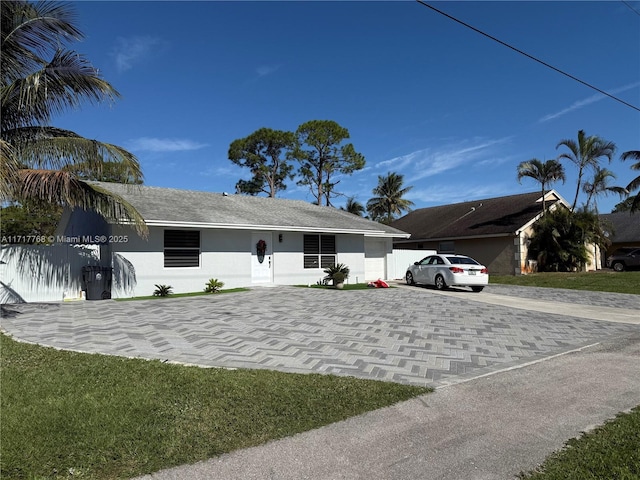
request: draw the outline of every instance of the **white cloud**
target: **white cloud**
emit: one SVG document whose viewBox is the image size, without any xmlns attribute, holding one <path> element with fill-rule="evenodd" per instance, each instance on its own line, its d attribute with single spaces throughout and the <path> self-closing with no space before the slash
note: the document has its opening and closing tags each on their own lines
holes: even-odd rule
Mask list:
<svg viewBox="0 0 640 480">
<path fill-rule="evenodd" d="M 167 152 L 190 151 L 197 150 L 206 147 L 207 145 L 184 139 L 164 139 L 145 137 L 131 140 L 127 143 L 127 149 L 134 151 Z"/>
<path fill-rule="evenodd" d="M 262 65 L 264 66 L 260 66 L 255 70 L 259 77 L 263 77 L 271 74 L 276 72 L 280 67 L 280 65 Z"/>
<path fill-rule="evenodd" d="M 508 142 L 510 137 L 499 139 L 476 139 L 464 140 L 454 144 L 450 144 L 434 148 L 427 148 L 415 151 L 408 154 L 380 162 L 376 166 L 376 170 L 385 172 L 392 171 L 405 175 L 405 180 L 409 182 L 436 175 L 459 167 L 466 164 L 473 166 L 489 162 L 498 157 L 495 152 L 495 146 Z"/>
<path fill-rule="evenodd" d="M 539 119 L 537 123 L 542 123 L 559 117 L 573 111 L 588 105 L 607 98 L 605 95 L 598 93 L 584 99 L 576 101 L 571 105 L 555 113 L 549 114 Z M 640 86 L 640 82 L 636 82 L 607 92 L 614 95 Z"/>
<path fill-rule="evenodd" d="M 222 159 L 219 163 L 225 166 L 212 166 L 205 169 L 200 172 L 200 175 L 208 177 L 218 177 L 216 178 L 225 177 L 232 178 L 236 181 L 242 178 L 245 179 L 251 178 L 239 167 L 234 165 L 228 160 L 226 165 Z"/>
<path fill-rule="evenodd" d="M 504 185 L 491 185 L 483 184 L 480 186 L 473 184 L 461 184 L 457 183 L 452 185 L 436 185 L 421 189 L 413 189 L 405 196 L 416 203 L 434 205 L 452 204 L 479 199 L 499 197 L 500 196 L 514 194 L 514 192 L 505 189 Z"/>
<path fill-rule="evenodd" d="M 118 37 L 117 44 L 112 55 L 115 59 L 117 69 L 121 73 L 131 69 L 137 63 L 149 56 L 155 54 L 157 47 L 163 42 L 158 38 L 147 36 L 141 37 L 132 37 L 128 38 Z"/>
</svg>

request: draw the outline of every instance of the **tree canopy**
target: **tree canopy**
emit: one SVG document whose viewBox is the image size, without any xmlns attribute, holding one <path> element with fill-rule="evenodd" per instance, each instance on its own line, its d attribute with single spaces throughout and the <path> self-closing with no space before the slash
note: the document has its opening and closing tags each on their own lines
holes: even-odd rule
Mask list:
<svg viewBox="0 0 640 480">
<path fill-rule="evenodd" d="M 579 269 L 587 263 L 589 257 L 586 244 L 591 243 L 606 247 L 608 241 L 604 234 L 597 214 L 584 208 L 577 211 L 572 211 L 560 206 L 545 215 L 533 225 L 533 233 L 529 247 L 529 258 L 537 260 L 539 271 L 573 271 Z"/>
<path fill-rule="evenodd" d="M 295 137 L 292 132 L 273 130 L 269 128 L 261 128 L 245 138 L 235 140 L 231 143 L 228 154 L 230 160 L 235 164 L 250 170 L 253 177 L 249 180 L 239 180 L 236 184 L 236 192 L 254 195 L 265 193 L 271 198 L 275 197 L 278 192 L 287 188 L 285 181 L 293 178 L 292 170 L 293 168 L 287 160 L 287 155 L 293 147 L 295 142 Z"/>
<path fill-rule="evenodd" d="M 346 202 L 344 206 L 339 208 L 341 209 L 358 216 L 362 216 L 365 212 L 365 207 L 353 197 L 348 197 Z"/>
<path fill-rule="evenodd" d="M 542 211 L 546 212 L 546 203 L 545 199 L 546 189 L 549 185 L 557 181 L 565 182 L 565 176 L 564 169 L 561 163 L 556 160 L 550 160 L 543 162 L 535 158 L 528 161 L 522 162 L 517 167 L 518 172 L 517 176 L 519 183 L 525 177 L 531 178 L 540 183 L 541 187 L 542 200 Z"/>
<path fill-rule="evenodd" d="M 404 176 L 396 173 L 389 173 L 385 176 L 378 176 L 378 184 L 373 190 L 374 197 L 367 202 L 367 210 L 371 219 L 386 224 L 390 223 L 399 215 L 404 211 L 409 211 L 411 206 L 415 203 L 403 197 L 414 187 L 403 187 Z"/>
<path fill-rule="evenodd" d="M 625 188 L 612 185 L 609 182 L 617 177 L 613 172 L 606 168 L 596 167 L 592 180 L 583 183 L 583 190 L 587 195 L 587 200 L 585 205 L 585 209 L 589 209 L 592 200 L 594 209 L 597 214 L 597 196 L 606 196 L 612 193 L 618 194 L 622 198 L 629 193 Z"/>
<path fill-rule="evenodd" d="M 75 14 L 70 4 L 51 2 L 34 3 L 18 0 L 9 0 L 1 3 L 1 38 L 2 60 L 0 71 L 1 87 L 0 193 L 2 200 L 27 204 L 32 200 L 66 206 L 94 210 L 109 220 L 133 222 L 143 235 L 147 231 L 142 218 L 134 208 L 121 198 L 82 179 L 77 173 L 80 164 L 84 173 L 102 174 L 105 162 L 117 163 L 122 171 L 134 178 L 141 179 L 142 175 L 138 161 L 132 154 L 119 146 L 84 138 L 76 133 L 51 126 L 51 120 L 55 115 L 88 103 L 113 101 L 119 97 L 118 92 L 106 81 L 83 55 L 63 47 L 69 42 L 81 39 L 82 34 L 75 24 Z"/>
<path fill-rule="evenodd" d="M 636 171 L 640 170 L 640 151 L 637 150 L 625 151 L 621 156 L 621 161 L 632 160 L 637 161 L 631 165 L 631 169 Z M 640 189 L 640 175 L 635 178 L 626 186 L 626 191 L 631 192 Z M 629 208 L 629 211 L 632 212 L 640 211 L 640 194 L 636 194 L 638 195 L 632 196 L 633 200 Z"/>
<path fill-rule="evenodd" d="M 349 175 L 365 167 L 365 157 L 356 151 L 351 143 L 343 143 L 346 139 L 350 138 L 348 130 L 334 121 L 328 120 L 312 120 L 299 126 L 296 132 L 296 146 L 289 156 L 301 163 L 298 173 L 301 178 L 298 182 L 299 185 L 308 186 L 318 205 L 332 205 L 331 199 L 337 195 L 335 187 L 339 182 L 339 175 Z"/>
<path fill-rule="evenodd" d="M 583 176 L 587 168 L 597 169 L 600 165 L 600 161 L 604 156 L 610 163 L 617 148 L 614 143 L 603 139 L 597 136 L 587 136 L 583 130 L 579 130 L 577 140 L 567 139 L 562 140 L 557 144 L 556 148 L 563 146 L 567 148 L 570 152 L 564 152 L 559 155 L 558 159 L 567 159 L 576 165 L 578 169 L 578 176 L 575 196 L 571 207 L 572 211 L 576 209 L 579 194 L 582 187 Z"/>
</svg>

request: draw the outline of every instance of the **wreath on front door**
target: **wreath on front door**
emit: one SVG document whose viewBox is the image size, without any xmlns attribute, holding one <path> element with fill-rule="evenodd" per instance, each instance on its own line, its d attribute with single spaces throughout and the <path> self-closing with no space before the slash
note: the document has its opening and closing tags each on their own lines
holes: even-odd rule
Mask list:
<svg viewBox="0 0 640 480">
<path fill-rule="evenodd" d="M 267 245 L 265 241 L 261 239 L 257 242 L 256 247 L 258 256 L 264 256 L 266 252 Z"/>
</svg>

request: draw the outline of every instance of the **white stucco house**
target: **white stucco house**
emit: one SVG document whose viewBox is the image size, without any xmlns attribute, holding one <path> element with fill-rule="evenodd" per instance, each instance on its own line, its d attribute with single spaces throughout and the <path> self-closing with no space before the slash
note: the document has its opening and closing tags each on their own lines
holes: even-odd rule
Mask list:
<svg viewBox="0 0 640 480">
<path fill-rule="evenodd" d="M 148 238 L 141 238 L 131 226 L 108 223 L 97 214 L 76 209 L 65 212 L 56 238 L 80 243 L 89 238 L 100 243 L 100 265 L 113 268 L 113 282 L 111 294 L 112 298 L 151 295 L 157 284 L 172 285 L 174 293 L 202 291 L 208 279 L 215 278 L 225 283 L 225 288 L 268 285 L 314 284 L 324 276 L 323 269 L 330 265 L 341 263 L 348 265 L 351 273 L 348 282 L 354 283 L 387 278 L 391 267 L 393 239 L 408 238 L 409 234 L 397 229 L 371 221 L 332 207 L 319 206 L 303 201 L 108 183 L 96 183 L 101 187 L 121 196 L 141 214 L 149 229 Z"/>
</svg>

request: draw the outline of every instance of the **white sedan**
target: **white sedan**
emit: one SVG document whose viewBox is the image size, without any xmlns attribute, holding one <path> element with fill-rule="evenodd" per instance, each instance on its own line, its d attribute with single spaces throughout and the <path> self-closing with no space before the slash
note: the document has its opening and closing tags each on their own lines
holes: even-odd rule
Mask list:
<svg viewBox="0 0 640 480">
<path fill-rule="evenodd" d="M 475 292 L 481 292 L 488 283 L 489 276 L 487 268 L 468 256 L 449 254 L 435 254 L 427 257 L 409 266 L 405 278 L 408 285 L 422 284 L 435 286 L 435 288 L 440 290 L 445 289 L 450 286 L 468 286 Z"/>
</svg>

